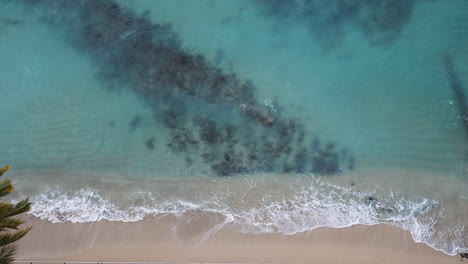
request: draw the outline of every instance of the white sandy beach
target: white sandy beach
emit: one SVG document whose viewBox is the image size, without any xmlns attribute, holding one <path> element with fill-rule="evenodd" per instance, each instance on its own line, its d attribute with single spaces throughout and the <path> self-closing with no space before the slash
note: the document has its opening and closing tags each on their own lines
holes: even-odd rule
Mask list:
<svg viewBox="0 0 468 264">
<path fill-rule="evenodd" d="M 195 230 L 203 226 L 202 222 L 192 223 L 175 237 L 170 227 L 171 217 L 148 218 L 142 221 L 129 223 L 101 221 L 93 223 L 78 224 L 74 223 L 51 223 L 28 215 L 26 221 L 34 226 L 33 231 L 19 243 L 19 253 L 18 260 L 45 260 L 84 261 L 140 261 L 163 262 L 191 262 L 195 263 L 210 262 L 235 263 L 378 263 L 420 263 L 428 264 L 459 263 L 461 259 L 457 256 L 450 256 L 435 250 L 424 244 L 414 242 L 409 232 L 387 225 L 364 226 L 360 225 L 340 229 L 322 228 L 292 235 L 272 234 L 242 234 L 235 231 L 232 226 L 226 226 L 200 244 L 187 244 L 186 241 L 191 241 Z"/>
</svg>

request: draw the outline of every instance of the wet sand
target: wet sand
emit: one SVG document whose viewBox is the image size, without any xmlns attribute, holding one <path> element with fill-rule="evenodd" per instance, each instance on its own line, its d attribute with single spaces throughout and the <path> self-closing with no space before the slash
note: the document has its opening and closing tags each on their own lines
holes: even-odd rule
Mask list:
<svg viewBox="0 0 468 264">
<path fill-rule="evenodd" d="M 91 223 L 53 223 L 30 216 L 25 217 L 27 222 L 35 228 L 19 243 L 19 252 L 17 260 L 104 261 L 141 261 L 164 262 L 186 262 L 199 263 L 204 262 L 243 263 L 401 263 L 460 263 L 460 257 L 447 255 L 424 244 L 414 242 L 409 232 L 392 226 L 382 224 L 371 226 L 358 225 L 339 229 L 321 228 L 292 235 L 274 234 L 244 234 L 237 232 L 235 225 L 226 225 L 218 231 L 201 218 L 190 222 L 176 230 L 173 226 L 174 216 L 151 217 L 139 222 L 116 222 L 102 221 Z M 201 236 L 199 230 L 205 231 Z"/>
</svg>

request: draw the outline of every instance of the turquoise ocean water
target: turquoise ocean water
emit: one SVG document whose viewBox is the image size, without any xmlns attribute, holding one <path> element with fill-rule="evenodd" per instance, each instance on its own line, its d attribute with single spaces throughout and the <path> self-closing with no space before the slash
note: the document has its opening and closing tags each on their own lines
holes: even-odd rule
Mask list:
<svg viewBox="0 0 468 264">
<path fill-rule="evenodd" d="M 322 226 L 341 227 L 357 224 L 388 223 L 409 230 L 415 239 L 450 254 L 468 251 L 468 188 L 467 155 L 468 126 L 464 123 L 468 109 L 464 94 L 468 89 L 468 3 L 463 0 L 439 1 L 408 0 L 354 1 L 262 1 L 181 1 L 61 1 L 0 1 L 0 162 L 15 167 L 10 174 L 21 195 L 29 195 L 36 201 L 31 214 L 55 222 L 87 222 L 105 219 L 116 221 L 139 221 L 145 217 L 176 214 L 182 219 L 194 219 L 194 211 L 213 227 L 201 230 L 192 240 L 198 242 L 227 223 L 236 225 L 242 233 L 280 232 L 290 234 Z"/>
</svg>

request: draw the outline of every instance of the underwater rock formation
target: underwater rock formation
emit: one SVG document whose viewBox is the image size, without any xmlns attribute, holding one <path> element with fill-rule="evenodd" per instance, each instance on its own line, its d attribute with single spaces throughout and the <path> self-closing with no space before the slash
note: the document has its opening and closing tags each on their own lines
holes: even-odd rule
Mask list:
<svg viewBox="0 0 468 264">
<path fill-rule="evenodd" d="M 49 0 L 37 0 L 26 3 L 34 7 L 44 7 L 45 11 L 41 19 L 60 32 L 73 47 L 90 57 L 100 69 L 99 79 L 111 89 L 115 87 L 128 87 L 153 109 L 155 121 L 170 131 L 170 141 L 166 146 L 175 153 L 183 154 L 188 164 L 198 161 L 208 164 L 215 173 L 222 176 L 244 173 L 261 172 L 278 172 L 315 173 L 325 175 L 332 175 L 354 167 L 354 160 L 348 152 L 339 150 L 332 144 L 321 145 L 319 139 L 308 135 L 303 125 L 297 119 L 284 117 L 256 98 L 256 89 L 251 81 L 243 81 L 234 73 L 227 73 L 198 54 L 191 54 L 181 48 L 181 43 L 168 24 L 163 25 L 151 23 L 147 13 L 138 15 L 110 0 L 77 1 Z M 130 132 L 141 124 L 141 118 L 136 117 L 129 122 Z M 155 148 L 151 137 L 145 144 L 149 150 Z"/>
</svg>

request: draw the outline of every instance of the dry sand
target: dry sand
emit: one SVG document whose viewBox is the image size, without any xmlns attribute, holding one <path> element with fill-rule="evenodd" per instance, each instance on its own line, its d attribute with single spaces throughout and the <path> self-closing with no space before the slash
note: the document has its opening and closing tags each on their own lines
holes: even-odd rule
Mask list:
<svg viewBox="0 0 468 264">
<path fill-rule="evenodd" d="M 460 263 L 460 256 L 450 256 L 435 250 L 424 244 L 415 243 L 408 232 L 392 226 L 384 225 L 366 226 L 358 225 L 342 229 L 321 228 L 292 235 L 274 234 L 243 234 L 236 231 L 234 226 L 227 225 L 198 244 L 201 238 L 198 230 L 208 230 L 202 220 L 189 223 L 179 230 L 174 229 L 172 216 L 152 217 L 139 222 L 113 222 L 103 221 L 82 224 L 68 223 L 60 223 L 56 224 L 27 215 L 26 222 L 34 226 L 33 230 L 19 242 L 19 251 L 18 260 L 107 261 L 190 262 L 194 263 L 209 262 L 238 263 L 353 263 L 414 263 L 429 264 Z"/>
</svg>

